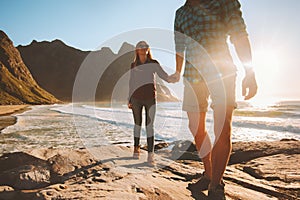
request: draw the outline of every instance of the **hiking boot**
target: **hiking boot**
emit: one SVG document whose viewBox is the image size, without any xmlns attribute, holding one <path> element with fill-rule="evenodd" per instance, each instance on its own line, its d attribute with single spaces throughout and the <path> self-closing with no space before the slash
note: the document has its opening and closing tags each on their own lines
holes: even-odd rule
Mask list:
<svg viewBox="0 0 300 200">
<path fill-rule="evenodd" d="M 208 193 L 208 200 L 226 200 L 224 186 L 226 186 L 222 183 L 218 185 L 214 188 L 209 188 Z"/>
<path fill-rule="evenodd" d="M 191 190 L 198 191 L 202 191 L 207 190 L 210 183 L 210 179 L 209 178 L 205 173 L 206 172 L 203 172 L 201 177 L 200 178 L 197 182 L 188 184 L 188 187 L 187 188 Z"/>
<path fill-rule="evenodd" d="M 155 166 L 154 153 L 153 152 L 149 152 L 148 155 L 147 162 L 149 166 L 154 167 Z"/>
<path fill-rule="evenodd" d="M 134 146 L 133 158 L 135 159 L 139 159 L 140 155 L 140 146 Z"/>
</svg>

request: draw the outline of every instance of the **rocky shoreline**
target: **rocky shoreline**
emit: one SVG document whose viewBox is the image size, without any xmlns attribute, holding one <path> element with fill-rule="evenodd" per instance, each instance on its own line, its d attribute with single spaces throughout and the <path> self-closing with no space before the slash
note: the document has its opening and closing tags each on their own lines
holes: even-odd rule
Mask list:
<svg viewBox="0 0 300 200">
<path fill-rule="evenodd" d="M 121 146 L 117 145 L 99 147 L 91 149 L 50 148 L 46 149 L 34 149 L 27 151 L 4 154 L 0 157 L 0 200 L 23 199 L 144 199 L 159 199 L 163 200 L 174 199 L 207 199 L 207 191 L 198 191 L 195 186 L 203 170 L 203 165 L 197 154 L 193 145 L 190 141 L 179 141 L 172 144 L 162 143 L 156 145 L 156 160 L 157 164 L 155 168 L 147 166 L 146 161 L 147 153 L 144 149 L 140 160 L 132 160 L 132 147 Z M 234 143 L 229 165 L 226 170 L 224 177 L 226 196 L 228 200 L 279 199 L 300 199 L 300 193 L 300 141 L 289 139 L 279 141 L 267 142 L 238 142 Z M 25 105 L 19 106 L 0 106 L 0 123 L 2 128 L 15 123 L 15 117 L 10 114 L 30 109 Z"/>
<path fill-rule="evenodd" d="M 163 200 L 174 199 L 207 199 L 207 191 L 200 192 L 193 187 L 187 187 L 196 183 L 203 170 L 203 166 L 193 151 L 183 151 L 182 146 L 186 145 L 187 141 L 181 141 L 179 145 L 174 145 L 171 151 L 164 148 L 156 148 L 156 167 L 148 167 L 146 161 L 147 151 L 142 151 L 141 160 L 132 160 L 132 147 L 114 145 L 98 147 L 93 149 L 34 149 L 30 151 L 5 154 L 0 157 L 0 198 L 5 200 L 12 199 L 159 199 Z M 261 199 L 300 199 L 300 175 L 299 171 L 300 151 L 300 142 L 292 139 L 272 142 L 240 142 L 234 143 L 230 163 L 226 170 L 224 177 L 226 194 L 227 199 L 235 200 L 240 199 L 246 200 Z M 184 156 L 175 158 L 180 153 Z"/>
</svg>

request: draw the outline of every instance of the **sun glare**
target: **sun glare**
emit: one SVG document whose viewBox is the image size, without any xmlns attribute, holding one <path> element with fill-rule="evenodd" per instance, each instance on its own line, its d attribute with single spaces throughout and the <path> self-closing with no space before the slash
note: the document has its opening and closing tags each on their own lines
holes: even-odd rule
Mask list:
<svg viewBox="0 0 300 200">
<path fill-rule="evenodd" d="M 263 50 L 254 51 L 253 56 L 253 63 L 255 68 L 257 81 L 259 86 L 260 94 L 262 95 L 271 94 L 276 91 L 276 87 L 279 83 L 279 75 L 278 77 L 281 67 L 281 61 L 282 57 L 276 52 L 277 51 L 265 49 Z"/>
<path fill-rule="evenodd" d="M 270 80 L 271 77 L 274 77 L 278 71 L 280 66 L 280 58 L 277 52 L 275 52 L 271 50 L 262 50 L 254 52 L 253 59 L 253 63 L 257 72 L 258 73 L 269 80 Z"/>
</svg>

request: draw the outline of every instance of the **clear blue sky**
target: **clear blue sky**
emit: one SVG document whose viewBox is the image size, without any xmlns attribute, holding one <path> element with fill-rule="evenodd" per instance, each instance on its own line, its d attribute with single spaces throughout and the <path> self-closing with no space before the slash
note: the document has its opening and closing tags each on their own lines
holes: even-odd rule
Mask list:
<svg viewBox="0 0 300 200">
<path fill-rule="evenodd" d="M 150 27 L 172 30 L 175 12 L 177 8 L 184 4 L 185 0 L 107 0 L 1 0 L 0 3 L 1 10 L 0 15 L 0 29 L 4 31 L 13 41 L 15 46 L 20 45 L 27 45 L 33 40 L 41 41 L 59 39 L 63 41 L 68 45 L 83 50 L 94 50 L 102 43 L 112 38 L 117 35 L 125 32 L 143 28 Z M 265 97 L 272 96 L 291 99 L 297 98 L 300 99 L 300 92 L 299 88 L 300 82 L 299 74 L 300 62 L 299 56 L 300 50 L 300 12 L 300 0 L 241 0 L 243 15 L 245 19 L 252 44 L 253 54 L 256 67 L 258 81 L 260 85 L 260 95 Z"/>
</svg>

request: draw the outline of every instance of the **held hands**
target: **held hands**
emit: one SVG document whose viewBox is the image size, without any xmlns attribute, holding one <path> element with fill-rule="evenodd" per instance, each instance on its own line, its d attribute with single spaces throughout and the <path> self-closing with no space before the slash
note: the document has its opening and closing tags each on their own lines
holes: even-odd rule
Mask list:
<svg viewBox="0 0 300 200">
<path fill-rule="evenodd" d="M 170 83 L 174 83 L 179 82 L 180 78 L 180 73 L 179 72 L 175 72 L 175 73 L 169 76 L 168 78 L 168 82 Z"/>
<path fill-rule="evenodd" d="M 131 109 L 132 109 L 132 103 L 128 103 L 128 108 Z"/>
<path fill-rule="evenodd" d="M 255 77 L 255 75 L 254 71 L 250 70 L 252 71 L 246 71 L 246 73 L 245 77 L 242 82 L 242 95 L 244 96 L 244 100 L 248 100 L 255 96 L 257 92 L 257 85 Z"/>
</svg>

